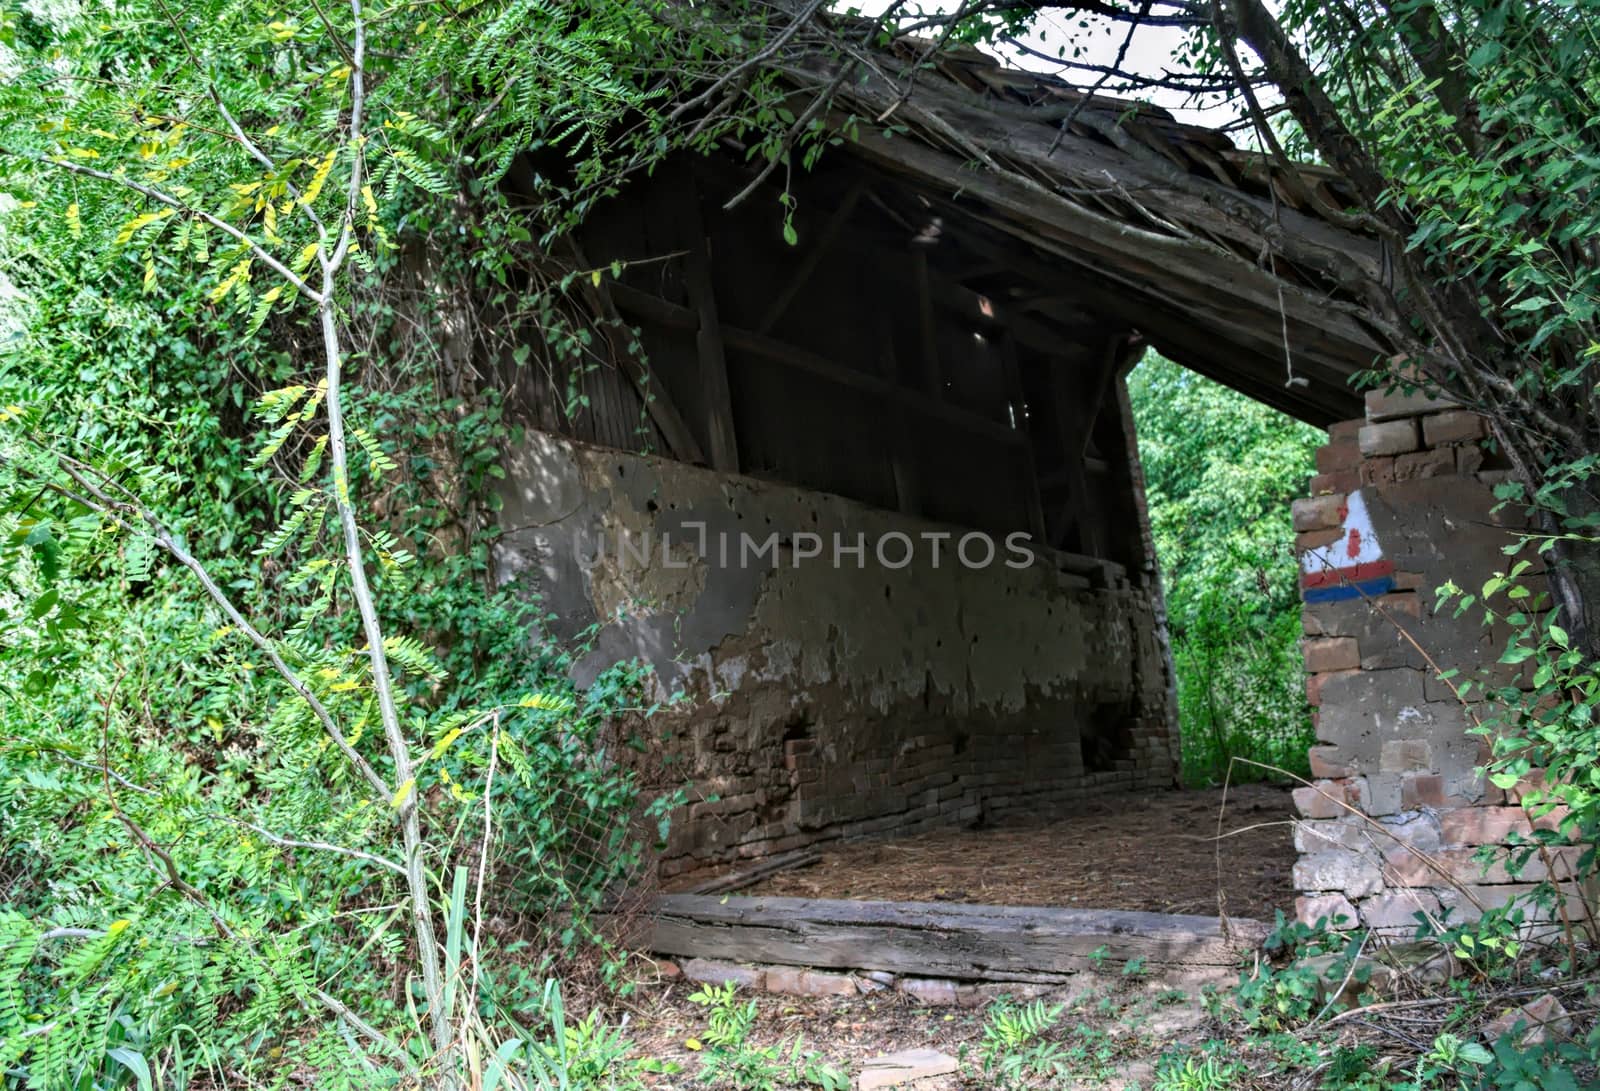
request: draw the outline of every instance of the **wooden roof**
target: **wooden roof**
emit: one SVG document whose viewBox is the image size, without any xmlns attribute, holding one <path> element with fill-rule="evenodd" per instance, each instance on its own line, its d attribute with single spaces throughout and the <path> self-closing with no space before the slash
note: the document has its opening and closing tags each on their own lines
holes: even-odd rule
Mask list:
<svg viewBox="0 0 1600 1091">
<path fill-rule="evenodd" d="M 1012 296 L 1065 296 L 1137 331 L 1170 358 L 1306 421 L 1321 425 L 1361 415 L 1361 401 L 1348 380 L 1388 354 L 1364 319 L 1357 286 L 1380 275 L 1385 261 L 1379 240 L 1351 229 L 1340 178 L 1322 167 L 1305 166 L 1287 178 L 1255 153 L 1238 150 L 1225 134 L 1181 123 L 1159 108 L 1112 98 L 1085 96 L 1050 76 L 1008 68 L 973 48 L 946 50 L 929 63 L 927 45 L 907 38 L 842 72 L 837 54 L 784 62 L 781 69 L 804 93 L 837 84 L 834 121 L 856 119 L 850 153 L 895 181 L 893 201 L 935 223 L 940 242 L 1004 269 Z"/>
</svg>

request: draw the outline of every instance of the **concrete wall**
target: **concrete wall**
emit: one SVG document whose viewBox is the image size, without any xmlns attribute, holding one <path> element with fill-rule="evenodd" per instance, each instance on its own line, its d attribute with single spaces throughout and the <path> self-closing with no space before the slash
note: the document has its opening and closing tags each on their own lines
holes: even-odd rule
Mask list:
<svg viewBox="0 0 1600 1091">
<path fill-rule="evenodd" d="M 1303 920 L 1344 915 L 1346 924 L 1410 931 L 1419 910 L 1436 919 L 1447 908 L 1460 920 L 1525 893 L 1547 870 L 1536 857 L 1514 883 L 1501 862 L 1487 870 L 1474 857 L 1485 844 L 1503 862 L 1511 834 L 1530 829 L 1530 817 L 1510 795 L 1487 783 L 1475 771 L 1487 757 L 1486 744 L 1471 730 L 1477 710 L 1460 701 L 1439 672 L 1488 673 L 1498 686 L 1520 681 L 1520 669 L 1495 664 L 1508 634 L 1485 628 L 1479 610 L 1457 617 L 1451 604 L 1436 610 L 1436 592 L 1447 580 L 1475 592 L 1487 577 L 1509 566 L 1502 548 L 1511 542 L 1521 517 L 1511 509 L 1495 513 L 1492 486 L 1508 475 L 1483 445 L 1484 425 L 1477 416 L 1426 397 L 1369 394 L 1366 419 L 1333 425 L 1307 499 L 1293 509 L 1300 553 L 1308 692 L 1316 714 L 1318 744 L 1310 753 L 1314 786 L 1297 790 L 1297 910 Z M 1558 876 L 1571 849 L 1555 854 Z"/>
<path fill-rule="evenodd" d="M 880 510 L 834 496 L 575 443 L 532 431 L 509 461 L 498 568 L 503 579 L 523 577 L 543 596 L 563 637 L 605 621 L 594 650 L 578 665 L 580 683 L 616 660 L 637 656 L 653 663 L 662 695 L 681 690 L 686 699 L 650 722 L 672 745 L 700 800 L 680 816 L 660 869 L 665 877 L 714 862 L 778 852 L 826 839 L 952 824 L 1038 810 L 1101 791 L 1172 784 L 1178 760 L 1167 659 L 1155 573 L 1064 571 L 1043 554 L 1026 568 L 998 537 L 994 562 L 970 569 L 955 557 L 965 531 Z M 757 548 L 776 535 L 774 552 L 753 558 L 741 535 Z M 860 540 L 864 553 L 831 555 L 835 536 L 847 550 Z M 983 543 L 967 542 L 969 560 L 982 560 Z M 900 567 L 907 539 L 914 545 L 912 562 Z M 929 535 L 944 535 L 937 563 Z"/>
</svg>

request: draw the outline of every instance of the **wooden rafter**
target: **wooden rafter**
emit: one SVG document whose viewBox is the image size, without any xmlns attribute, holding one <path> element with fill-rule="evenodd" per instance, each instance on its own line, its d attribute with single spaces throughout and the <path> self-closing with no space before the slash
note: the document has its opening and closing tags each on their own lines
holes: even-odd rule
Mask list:
<svg viewBox="0 0 1600 1091">
<path fill-rule="evenodd" d="M 827 381 L 897 402 L 907 411 L 932 419 L 936 419 L 1009 446 L 1018 446 L 1022 442 L 1015 428 L 903 386 L 882 376 L 837 363 L 820 355 L 773 338 L 725 324 L 720 328 L 725 346 L 762 359 L 814 375 Z M 616 303 L 642 318 L 663 320 L 663 324 L 680 329 L 697 329 L 701 317 L 693 310 L 635 289 L 618 288 Z"/>
<path fill-rule="evenodd" d="M 785 286 L 771 304 L 757 325 L 756 333 L 768 334 L 786 312 L 796 296 L 810 280 L 822 259 L 831 251 L 841 232 L 848 223 L 857 203 L 865 191 L 866 181 L 858 178 L 848 191 L 813 243 L 808 248 Z"/>
<path fill-rule="evenodd" d="M 705 464 L 706 457 L 696 438 L 663 386 L 634 347 L 630 335 L 627 339 L 612 338 L 613 355 L 619 366 L 636 388 L 653 422 L 660 431 L 673 458 L 693 464 Z M 597 284 L 586 278 L 579 278 L 591 305 L 613 330 L 628 330 L 612 296 L 612 287 L 602 278 Z M 579 269 L 590 268 L 578 240 L 569 238 L 570 250 Z"/>
</svg>

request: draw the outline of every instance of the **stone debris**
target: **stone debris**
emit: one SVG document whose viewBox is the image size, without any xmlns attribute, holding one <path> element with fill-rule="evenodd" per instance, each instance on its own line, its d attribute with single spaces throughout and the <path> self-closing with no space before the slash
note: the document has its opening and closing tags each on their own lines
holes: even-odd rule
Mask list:
<svg viewBox="0 0 1600 1091">
<path fill-rule="evenodd" d="M 1557 1040 L 1569 1037 L 1572 1031 L 1572 1020 L 1559 1000 L 1553 994 L 1546 994 L 1518 1007 L 1507 1009 L 1483 1026 L 1481 1036 L 1491 1044 L 1521 1028 L 1517 1041 L 1518 1047 L 1524 1049 L 1543 1044 L 1553 1039 Z"/>
<path fill-rule="evenodd" d="M 871 1091 L 875 1089 L 899 1086 L 923 1079 L 954 1073 L 959 1069 L 955 1058 L 931 1049 L 917 1048 L 880 1056 L 864 1062 L 856 1082 L 857 1091 Z"/>
<path fill-rule="evenodd" d="M 732 982 L 744 989 L 761 990 L 765 988 L 767 973 L 762 969 L 719 960 L 692 958 L 681 963 L 682 976 L 696 983 L 716 985 Z"/>
<path fill-rule="evenodd" d="M 858 991 L 857 985 L 851 974 L 835 973 L 784 966 L 775 966 L 767 969 L 765 985 L 767 991 L 778 994 L 813 997 L 836 996 L 855 996 Z"/>
</svg>

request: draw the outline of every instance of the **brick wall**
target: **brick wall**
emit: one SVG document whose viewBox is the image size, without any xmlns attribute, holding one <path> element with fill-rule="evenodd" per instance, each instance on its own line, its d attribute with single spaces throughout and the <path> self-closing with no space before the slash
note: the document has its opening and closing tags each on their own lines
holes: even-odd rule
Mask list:
<svg viewBox="0 0 1600 1091">
<path fill-rule="evenodd" d="M 1484 441 L 1484 422 L 1474 414 L 1426 396 L 1370 393 L 1364 419 L 1333 425 L 1306 498 L 1293 507 L 1301 574 L 1307 688 L 1317 728 L 1317 744 L 1310 752 L 1313 785 L 1295 790 L 1298 911 L 1303 921 L 1344 916 L 1343 924 L 1410 932 L 1418 912 L 1460 920 L 1523 895 L 1548 872 L 1536 857 L 1514 882 L 1505 865 L 1512 834 L 1531 829 L 1518 791 L 1502 792 L 1477 775 L 1487 747 L 1471 729 L 1481 710 L 1467 707 L 1439 676 L 1442 671 L 1489 672 L 1498 685 L 1523 681 L 1523 670 L 1496 664 L 1508 633 L 1485 627 L 1477 610 L 1456 618 L 1451 605 L 1435 611 L 1436 591 L 1447 579 L 1471 591 L 1508 562 L 1503 550 L 1520 524 L 1517 512 L 1495 512 L 1491 487 L 1508 473 Z M 1575 850 L 1564 849 L 1550 858 L 1560 879 Z M 1486 845 L 1496 860 L 1487 870 L 1476 857 Z M 1581 915 L 1582 901 L 1572 897 L 1568 909 Z"/>
<path fill-rule="evenodd" d="M 557 638 L 593 644 L 573 673 L 584 684 L 610 664 L 638 658 L 654 665 L 652 700 L 685 695 L 649 719 L 666 761 L 664 786 L 690 785 L 694 801 L 676 816 L 658 868 L 662 879 L 834 839 L 971 824 L 1012 814 L 1036 816 L 1091 795 L 1173 784 L 1178 760 L 1170 665 L 1153 556 L 1133 570 L 1109 561 L 1067 569 L 1045 550 L 1023 567 L 959 564 L 959 541 L 968 531 L 809 490 L 584 445 L 534 430 L 508 460 L 498 572 L 542 597 Z M 895 535 L 924 542 L 907 564 L 885 565 L 873 545 Z M 858 554 L 800 557 L 800 536 L 865 544 Z M 738 538 L 747 533 L 774 542 L 772 555 L 746 564 Z M 640 563 L 618 548 L 623 539 L 661 544 Z M 926 536 L 943 537 L 942 557 L 927 548 Z"/>
</svg>

